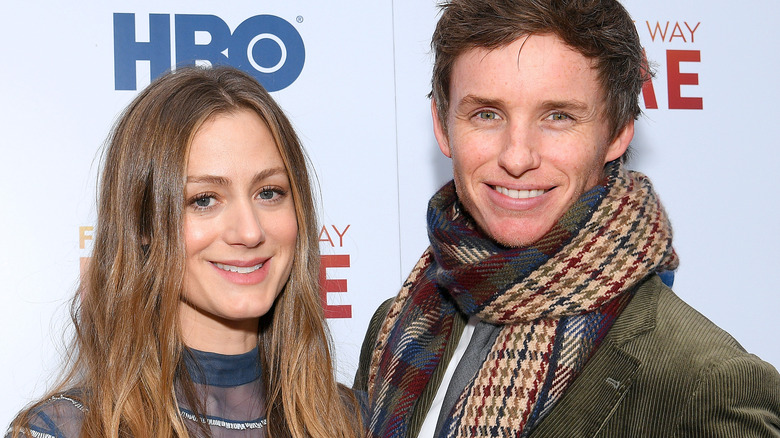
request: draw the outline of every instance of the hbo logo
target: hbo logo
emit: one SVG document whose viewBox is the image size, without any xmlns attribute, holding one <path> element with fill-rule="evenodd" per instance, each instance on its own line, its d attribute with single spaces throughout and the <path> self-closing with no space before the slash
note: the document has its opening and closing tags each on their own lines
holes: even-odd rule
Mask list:
<svg viewBox="0 0 780 438">
<path fill-rule="evenodd" d="M 115 13 L 113 17 L 114 25 L 114 50 L 115 90 L 136 90 L 136 61 L 145 60 L 150 62 L 152 80 L 172 67 L 172 50 L 175 50 L 175 65 L 191 65 L 198 61 L 209 61 L 212 65 L 227 64 L 243 70 L 252 75 L 269 91 L 278 91 L 292 84 L 300 74 L 303 68 L 305 57 L 304 43 L 298 31 L 288 22 L 281 18 L 271 15 L 260 15 L 249 18 L 243 22 L 232 33 L 224 20 L 212 15 L 175 15 L 174 45 L 171 40 L 171 22 L 169 14 L 149 14 L 149 41 L 139 41 L 135 34 L 135 13 Z M 209 35 L 208 42 L 196 43 L 196 35 Z"/>
</svg>

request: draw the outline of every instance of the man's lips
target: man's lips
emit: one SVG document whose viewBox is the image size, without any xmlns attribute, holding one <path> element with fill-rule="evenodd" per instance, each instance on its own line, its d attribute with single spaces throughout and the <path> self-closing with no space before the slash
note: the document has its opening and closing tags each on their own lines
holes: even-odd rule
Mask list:
<svg viewBox="0 0 780 438">
<path fill-rule="evenodd" d="M 534 198 L 542 195 L 548 191 L 543 189 L 525 190 L 521 190 L 511 189 L 501 186 L 496 185 L 492 187 L 497 191 L 497 192 L 514 199 L 523 199 Z"/>
</svg>

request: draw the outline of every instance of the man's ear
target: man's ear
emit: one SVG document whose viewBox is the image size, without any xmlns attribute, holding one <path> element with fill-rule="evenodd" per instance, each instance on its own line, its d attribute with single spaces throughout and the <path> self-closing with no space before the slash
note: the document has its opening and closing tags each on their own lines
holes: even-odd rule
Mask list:
<svg viewBox="0 0 780 438">
<path fill-rule="evenodd" d="M 604 164 L 619 158 L 625 153 L 634 135 L 634 120 L 630 120 L 623 128 L 614 140 L 613 140 L 608 147 Z"/>
<path fill-rule="evenodd" d="M 449 158 L 453 158 L 451 152 L 449 145 L 449 139 L 446 130 L 440 120 L 435 99 L 431 98 L 431 111 L 432 115 L 434 132 L 437 142 L 442 153 Z"/>
</svg>

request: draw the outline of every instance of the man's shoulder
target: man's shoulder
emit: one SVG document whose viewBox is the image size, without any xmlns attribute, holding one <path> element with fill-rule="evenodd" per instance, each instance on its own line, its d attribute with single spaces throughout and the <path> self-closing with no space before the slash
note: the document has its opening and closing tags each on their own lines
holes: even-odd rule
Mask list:
<svg viewBox="0 0 780 438">
<path fill-rule="evenodd" d="M 382 325 L 387 317 L 391 307 L 395 300 L 395 297 L 384 300 L 378 307 L 370 319 L 365 338 L 363 343 L 369 343 L 363 347 L 371 350 L 376 342 Z"/>
<path fill-rule="evenodd" d="M 643 360 L 661 359 L 667 362 L 675 358 L 683 361 L 689 367 L 703 366 L 730 358 L 751 356 L 734 338 L 680 298 L 654 274 L 644 280 L 637 290 L 635 296 L 615 324 L 616 331 L 635 329 L 636 336 L 628 342 L 629 337 L 624 335 L 624 348 Z M 664 352 L 659 358 L 658 351 Z"/>
<path fill-rule="evenodd" d="M 749 353 L 729 334 L 682 300 L 656 277 L 647 279 L 641 284 L 632 300 L 613 327 L 618 333 L 610 338 L 611 332 L 605 341 L 636 359 L 640 365 L 635 380 L 640 393 L 646 394 L 673 390 L 681 394 L 693 394 L 714 381 L 716 375 L 727 376 L 724 381 L 743 381 L 747 385 L 753 385 L 760 380 L 773 383 L 777 388 L 771 389 L 776 397 L 780 391 L 780 375 L 772 365 Z M 664 394 L 658 393 L 656 397 L 665 398 Z M 719 388 L 710 388 L 717 392 Z"/>
<path fill-rule="evenodd" d="M 353 389 L 359 393 L 367 391 L 368 381 L 368 374 L 371 359 L 381 326 L 388 313 L 395 298 L 389 298 L 380 304 L 370 320 L 361 348 L 358 365 L 353 383 Z"/>
<path fill-rule="evenodd" d="M 387 299 L 380 304 L 374 313 L 369 323 L 369 327 L 377 327 L 383 322 L 389 311 L 391 306 L 395 299 L 395 297 Z"/>
<path fill-rule="evenodd" d="M 773 366 L 746 352 L 736 340 L 682 300 L 655 275 L 642 281 L 631 301 L 618 318 L 605 339 L 562 401 L 561 413 L 552 420 L 567 422 L 563 419 L 571 410 L 592 409 L 594 416 L 599 418 L 600 437 L 671 435 L 674 431 L 682 436 L 736 436 L 731 430 L 767 431 L 780 424 L 780 376 Z M 597 412 L 609 412 L 600 418 Z"/>
</svg>

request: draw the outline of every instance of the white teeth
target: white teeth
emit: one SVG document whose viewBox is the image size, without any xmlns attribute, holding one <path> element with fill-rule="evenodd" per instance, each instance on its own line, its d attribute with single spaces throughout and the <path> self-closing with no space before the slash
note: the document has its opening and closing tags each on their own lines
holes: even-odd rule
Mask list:
<svg viewBox="0 0 780 438">
<path fill-rule="evenodd" d="M 243 274 L 247 274 L 255 271 L 263 267 L 263 263 L 248 267 L 241 267 L 235 266 L 214 262 L 214 265 L 220 269 L 231 272 Z"/>
<path fill-rule="evenodd" d="M 495 186 L 495 190 L 504 195 L 511 197 L 515 199 L 523 199 L 536 197 L 541 195 L 546 192 L 543 190 L 514 190 L 499 186 Z"/>
</svg>

